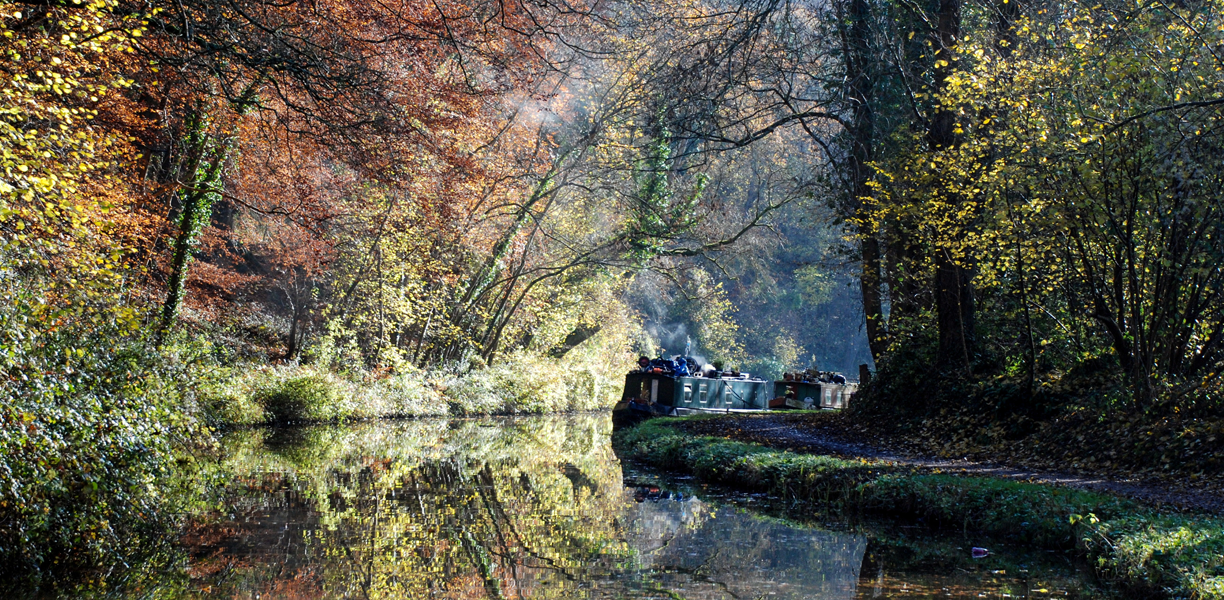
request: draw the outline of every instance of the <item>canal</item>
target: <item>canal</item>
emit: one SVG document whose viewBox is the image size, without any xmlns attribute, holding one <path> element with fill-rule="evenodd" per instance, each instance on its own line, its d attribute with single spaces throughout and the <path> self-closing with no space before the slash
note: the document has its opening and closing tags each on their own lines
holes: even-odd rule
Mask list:
<svg viewBox="0 0 1224 600">
<path fill-rule="evenodd" d="M 199 598 L 610 598 L 641 599 L 1033 598 L 1090 596 L 1090 586 L 1063 557 L 992 544 L 989 558 L 972 560 L 973 536 L 928 533 L 920 525 L 855 523 L 820 515 L 790 515 L 768 498 L 694 486 L 682 479 L 622 465 L 612 450 L 607 414 L 506 419 L 428 420 L 234 431 L 225 436 L 216 464 L 216 502 L 192 523 L 183 539 L 178 572 L 157 595 Z"/>
</svg>

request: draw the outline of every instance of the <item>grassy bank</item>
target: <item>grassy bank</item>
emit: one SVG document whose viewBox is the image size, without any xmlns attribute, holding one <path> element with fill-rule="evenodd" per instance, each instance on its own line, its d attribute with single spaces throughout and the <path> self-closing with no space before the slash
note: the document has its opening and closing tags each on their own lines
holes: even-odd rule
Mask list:
<svg viewBox="0 0 1224 600">
<path fill-rule="evenodd" d="M 1016 539 L 1050 548 L 1076 547 L 1101 578 L 1134 594 L 1174 598 L 1224 598 L 1224 520 L 1200 516 L 1161 514 L 1109 496 L 1051 486 L 986 478 L 960 477 L 898 469 L 883 463 L 786 452 L 759 445 L 688 434 L 670 426 L 678 419 L 657 419 L 618 433 L 613 440 L 622 458 L 641 461 L 655 466 L 685 471 L 705 480 L 773 494 L 820 510 L 891 515 L 905 519 L 920 519 L 933 525 Z"/>
<path fill-rule="evenodd" d="M 344 373 L 312 365 L 260 366 L 246 369 L 232 368 L 216 375 L 200 391 L 201 404 L 211 423 L 219 425 L 248 425 L 299 422 L 323 422 L 393 417 L 414 417 L 537 414 L 606 409 L 614 402 L 619 389 L 604 365 L 571 365 L 557 359 L 517 353 L 494 365 L 471 369 L 466 365 L 426 370 L 409 368 L 391 373 Z"/>
</svg>

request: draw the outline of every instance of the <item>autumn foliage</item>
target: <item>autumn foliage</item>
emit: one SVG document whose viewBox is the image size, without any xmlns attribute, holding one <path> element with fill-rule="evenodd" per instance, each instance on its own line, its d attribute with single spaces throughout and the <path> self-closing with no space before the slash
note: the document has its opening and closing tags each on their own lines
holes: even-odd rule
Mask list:
<svg viewBox="0 0 1224 600">
<path fill-rule="evenodd" d="M 554 143 L 546 131 L 519 118 L 516 105 L 547 102 L 557 78 L 550 39 L 574 17 L 540 7 L 498 2 L 139 2 L 95 1 L 0 3 L 4 80 L 0 111 L 0 321 L 0 367 L 3 371 L 0 512 L 9 524 L 0 542 L 13 570 L 45 568 L 71 554 L 80 563 L 102 562 L 128 528 L 150 526 L 166 505 L 156 498 L 172 448 L 195 443 L 189 392 L 180 371 L 210 356 L 211 340 L 255 360 L 298 359 L 309 341 L 326 337 L 339 367 L 388 369 L 493 352 L 487 330 L 470 326 L 497 311 L 498 345 L 521 347 L 541 321 L 523 309 L 540 303 L 521 284 L 496 281 L 496 294 L 461 300 L 465 284 L 499 247 L 497 261 L 524 260 L 524 245 L 505 229 L 516 206 L 550 162 Z M 564 323 L 549 334 L 559 340 L 568 334 Z M 571 305 L 605 297 L 592 292 Z"/>
</svg>

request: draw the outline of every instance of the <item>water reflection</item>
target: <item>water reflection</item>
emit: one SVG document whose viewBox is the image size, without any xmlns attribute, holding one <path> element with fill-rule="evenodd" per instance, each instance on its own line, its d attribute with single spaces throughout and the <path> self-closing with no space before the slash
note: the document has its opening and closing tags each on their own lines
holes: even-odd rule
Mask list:
<svg viewBox="0 0 1224 600">
<path fill-rule="evenodd" d="M 227 479 L 218 514 L 186 535 L 190 582 L 184 595 L 200 598 L 591 598 L 686 599 L 912 597 L 1017 597 L 1016 581 L 953 583 L 944 578 L 898 576 L 870 559 L 860 581 L 867 544 L 863 536 L 799 528 L 649 486 L 626 486 L 609 440 L 611 421 L 603 415 L 505 420 L 417 421 L 338 427 L 241 431 L 226 437 L 220 470 Z"/>
<path fill-rule="evenodd" d="M 866 542 L 861 537 L 795 529 L 725 509 L 717 510 L 697 499 L 624 486 L 608 441 L 610 424 L 606 416 L 498 421 L 428 421 L 235 433 L 225 440 L 225 470 L 231 475 L 221 520 L 191 531 L 191 570 L 196 595 L 221 597 L 570 598 L 852 598 Z"/>
<path fill-rule="evenodd" d="M 627 542 L 637 553 L 636 569 L 651 576 L 657 585 L 685 598 L 853 598 L 867 540 L 861 536 L 800 529 L 726 509 L 713 510 L 700 500 L 640 488 L 633 493 L 640 506 L 626 511 L 628 521 L 623 534 Z"/>
</svg>

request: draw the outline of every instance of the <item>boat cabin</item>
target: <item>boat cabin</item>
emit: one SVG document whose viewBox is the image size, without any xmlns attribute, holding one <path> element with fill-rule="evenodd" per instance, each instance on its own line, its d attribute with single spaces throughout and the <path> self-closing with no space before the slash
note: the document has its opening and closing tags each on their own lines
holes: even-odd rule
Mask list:
<svg viewBox="0 0 1224 600">
<path fill-rule="evenodd" d="M 675 409 L 682 409 L 681 413 L 719 410 L 730 411 L 767 409 L 773 387 L 764 380 L 748 378 L 685 376 L 676 377 L 666 373 L 632 372 L 627 375 L 622 401 L 653 408 L 652 412 L 660 414 L 677 414 Z"/>
<path fill-rule="evenodd" d="M 660 368 L 647 371 L 634 371 L 627 374 L 622 399 L 613 410 L 614 422 L 631 422 L 651 416 L 677 416 L 705 412 L 754 412 L 775 409 L 838 409 L 846 407 L 858 385 L 853 383 L 836 383 L 821 381 L 789 380 L 770 382 L 731 372 L 718 373 L 712 377 L 697 375 L 676 375 Z"/>
<path fill-rule="evenodd" d="M 774 382 L 774 399 L 781 399 L 774 408 L 786 407 L 800 409 L 842 409 L 849 405 L 851 397 L 857 390 L 858 385 L 854 383 L 841 384 L 816 381 L 783 380 Z"/>
</svg>

